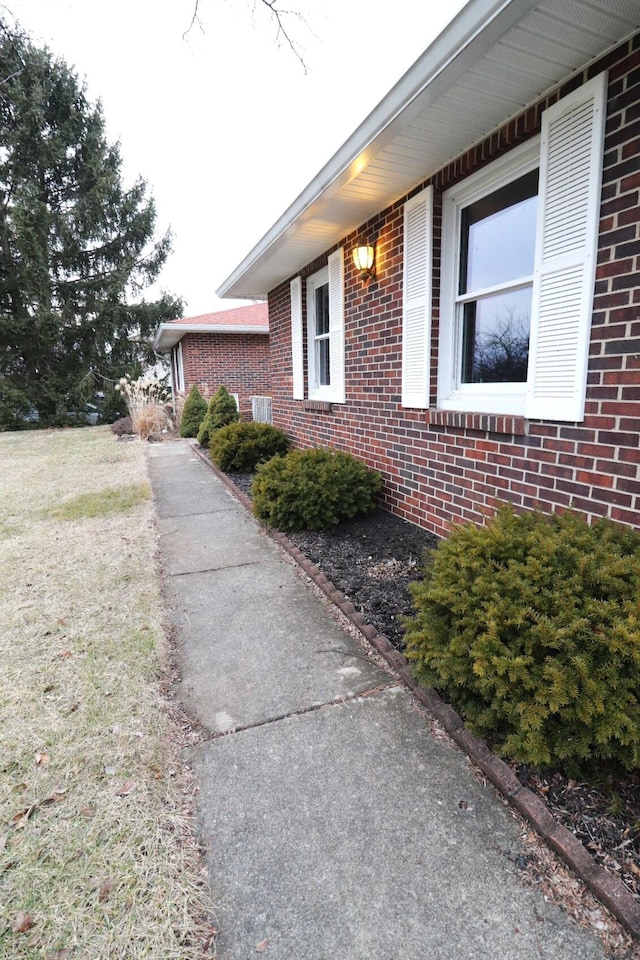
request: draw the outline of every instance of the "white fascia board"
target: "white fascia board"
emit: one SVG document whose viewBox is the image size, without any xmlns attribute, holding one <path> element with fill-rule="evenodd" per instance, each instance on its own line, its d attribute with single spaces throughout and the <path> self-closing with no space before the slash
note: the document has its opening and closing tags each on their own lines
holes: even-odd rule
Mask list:
<svg viewBox="0 0 640 960">
<path fill-rule="evenodd" d="M 170 323 L 160 325 L 156 334 L 153 346 L 155 351 L 160 353 L 168 351 L 182 339 L 186 333 L 223 334 L 255 334 L 268 335 L 269 329 L 262 326 L 207 324 L 178 324 Z"/>
<path fill-rule="evenodd" d="M 392 137 L 394 122 L 408 115 L 411 104 L 431 87 L 435 96 L 444 88 L 452 83 L 513 26 L 538 5 L 539 0 L 470 0 L 328 162 L 293 203 L 216 291 L 218 297 L 266 298 L 268 290 L 254 290 L 248 275 L 261 259 L 267 257 L 277 241 L 284 239 L 286 233 L 295 229 L 295 224 L 339 178 L 350 180 L 364 168 L 371 158 L 366 152 L 385 133 L 387 141 Z M 359 224 L 352 224 L 345 218 L 344 223 L 338 225 L 343 232 L 335 238 L 335 242 Z M 292 259 L 290 271 L 280 279 L 286 279 L 303 266 Z"/>
</svg>

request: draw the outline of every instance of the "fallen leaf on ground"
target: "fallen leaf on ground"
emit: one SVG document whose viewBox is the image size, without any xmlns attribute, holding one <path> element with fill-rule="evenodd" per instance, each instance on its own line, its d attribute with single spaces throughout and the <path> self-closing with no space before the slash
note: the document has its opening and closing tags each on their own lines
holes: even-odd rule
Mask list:
<svg viewBox="0 0 640 960">
<path fill-rule="evenodd" d="M 66 788 L 59 787 L 55 790 L 46 798 L 41 802 L 41 806 L 47 806 L 61 801 L 65 798 L 66 792 Z"/>
<path fill-rule="evenodd" d="M 261 941 L 257 944 L 255 948 L 255 952 L 264 952 L 269 942 L 269 940 L 265 938 L 265 939 Z"/>
<path fill-rule="evenodd" d="M 104 903 L 108 901 L 110 894 L 114 884 L 114 879 L 109 878 L 101 885 L 98 896 L 98 900 L 100 903 Z"/>
<path fill-rule="evenodd" d="M 79 816 L 83 817 L 88 819 L 94 817 L 96 813 L 96 807 L 89 805 L 82 807 L 79 811 Z"/>
<path fill-rule="evenodd" d="M 25 827 L 29 818 L 33 812 L 36 805 L 34 804 L 13 816 L 9 822 L 9 826 L 19 829 Z"/>
<path fill-rule="evenodd" d="M 127 797 L 131 795 L 137 788 L 137 784 L 133 781 L 126 781 L 118 790 L 116 793 L 116 796 Z"/>
<path fill-rule="evenodd" d="M 37 766 L 43 766 L 49 764 L 50 757 L 48 753 L 44 752 L 36 751 L 35 754 L 35 761 Z"/>
<path fill-rule="evenodd" d="M 33 925 L 33 919 L 30 914 L 20 911 L 19 911 L 14 921 L 12 928 L 14 933 L 23 933 L 29 930 Z"/>
</svg>

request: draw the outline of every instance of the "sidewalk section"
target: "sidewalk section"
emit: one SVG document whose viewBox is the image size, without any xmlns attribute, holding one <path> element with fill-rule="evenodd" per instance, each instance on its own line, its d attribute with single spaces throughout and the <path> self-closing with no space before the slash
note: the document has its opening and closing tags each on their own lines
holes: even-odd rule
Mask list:
<svg viewBox="0 0 640 960">
<path fill-rule="evenodd" d="M 467 758 L 444 737 L 434 735 L 429 717 L 394 676 L 379 668 L 363 645 L 343 630 L 296 569 L 185 442 L 150 446 L 149 469 L 156 503 L 168 603 L 180 655 L 182 701 L 207 733 L 190 754 L 200 787 L 199 815 L 220 928 L 217 950 L 221 960 L 245 960 L 260 953 L 271 960 L 500 960 L 604 960 L 603 945 L 521 880 L 519 865 L 526 860 L 517 822 L 491 788 L 476 779 Z"/>
</svg>

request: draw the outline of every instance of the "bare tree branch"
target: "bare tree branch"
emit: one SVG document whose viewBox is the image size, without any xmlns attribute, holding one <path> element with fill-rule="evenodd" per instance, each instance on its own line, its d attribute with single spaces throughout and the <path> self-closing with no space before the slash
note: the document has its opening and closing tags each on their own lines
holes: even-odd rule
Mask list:
<svg viewBox="0 0 640 960">
<path fill-rule="evenodd" d="M 199 16 L 199 8 L 200 0 L 195 0 L 193 10 L 191 21 L 188 28 L 184 32 L 181 39 L 185 40 L 196 23 L 201 32 L 205 32 Z"/>
<path fill-rule="evenodd" d="M 258 3 L 263 4 L 268 10 L 276 29 L 276 45 L 283 44 L 289 48 L 301 65 L 305 74 L 307 73 L 307 66 L 287 27 L 287 20 L 295 19 L 306 25 L 305 19 L 298 11 L 286 9 L 280 10 L 277 6 L 279 0 L 253 0 L 253 14 L 255 15 Z M 205 32 L 199 13 L 201 0 L 193 0 L 192 18 L 188 28 L 183 34 L 183 39 L 187 38 L 191 30 L 197 25 L 201 32 Z"/>
<path fill-rule="evenodd" d="M 276 37 L 276 43 L 280 43 L 282 37 L 285 43 L 293 53 L 300 63 L 305 74 L 307 73 L 307 67 L 302 57 L 285 26 L 284 21 L 284 17 L 293 17 L 304 23 L 304 19 L 299 12 L 288 10 L 278 10 L 276 6 L 278 0 L 260 0 L 268 9 L 275 22 L 277 28 Z"/>
</svg>

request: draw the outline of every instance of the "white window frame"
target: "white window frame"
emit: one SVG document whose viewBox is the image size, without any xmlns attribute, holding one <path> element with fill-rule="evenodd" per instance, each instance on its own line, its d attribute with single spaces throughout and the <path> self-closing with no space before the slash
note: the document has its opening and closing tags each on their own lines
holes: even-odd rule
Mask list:
<svg viewBox="0 0 640 960">
<path fill-rule="evenodd" d="M 462 232 L 461 223 L 463 210 L 471 204 L 539 167 L 541 136 L 537 136 L 456 185 L 443 194 L 441 308 L 438 378 L 438 405 L 441 409 L 472 412 L 524 415 L 527 382 L 485 384 L 461 383 L 462 311 L 458 295 Z"/>
<path fill-rule="evenodd" d="M 330 399 L 331 383 L 322 385 L 319 381 L 319 366 L 318 345 L 319 341 L 325 341 L 329 343 L 329 379 L 331 379 L 331 356 L 330 329 L 319 338 L 316 331 L 316 317 L 315 312 L 316 300 L 315 293 L 322 286 L 327 286 L 327 300 L 329 304 L 329 274 L 328 265 L 306 279 L 307 330 L 308 379 L 309 389 L 309 399 Z"/>
<path fill-rule="evenodd" d="M 171 366 L 172 370 L 172 377 L 174 393 L 184 393 L 184 387 L 183 355 L 182 344 L 182 340 L 180 340 L 174 349 L 173 353 Z"/>
<path fill-rule="evenodd" d="M 550 106 L 542 115 L 542 135 L 516 149 L 444 193 L 441 306 L 438 378 L 438 406 L 448 410 L 518 415 L 561 422 L 581 422 L 584 418 L 588 359 L 597 254 L 607 88 L 606 71 Z M 461 208 L 538 166 L 540 173 L 527 381 L 523 384 L 460 384 L 461 310 L 456 310 L 461 244 Z"/>
<path fill-rule="evenodd" d="M 308 399 L 336 403 L 344 403 L 346 399 L 345 392 L 345 343 L 344 320 L 344 249 L 340 248 L 329 256 L 327 266 L 316 272 L 307 279 L 305 286 L 307 317 L 306 329 L 307 335 L 307 361 Z M 328 284 L 329 314 L 329 384 L 324 385 L 319 383 L 316 345 L 317 341 L 315 319 L 315 290 L 324 284 Z"/>
</svg>

